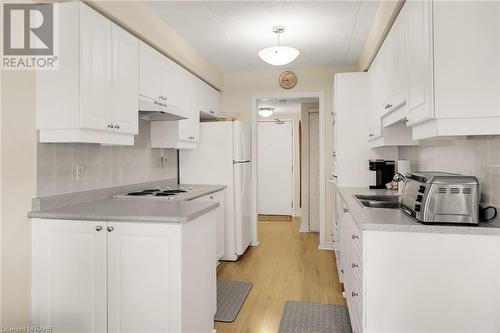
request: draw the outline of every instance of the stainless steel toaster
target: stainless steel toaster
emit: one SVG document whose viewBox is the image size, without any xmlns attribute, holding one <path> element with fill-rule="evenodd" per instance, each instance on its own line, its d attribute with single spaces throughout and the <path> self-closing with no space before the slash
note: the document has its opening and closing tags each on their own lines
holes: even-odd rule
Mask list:
<svg viewBox="0 0 500 333">
<path fill-rule="evenodd" d="M 404 212 L 419 221 L 425 223 L 475 224 L 478 224 L 479 212 L 479 202 L 480 196 L 479 183 L 476 177 L 440 172 L 413 172 L 405 175 L 406 179 L 401 196 L 401 207 Z"/>
</svg>

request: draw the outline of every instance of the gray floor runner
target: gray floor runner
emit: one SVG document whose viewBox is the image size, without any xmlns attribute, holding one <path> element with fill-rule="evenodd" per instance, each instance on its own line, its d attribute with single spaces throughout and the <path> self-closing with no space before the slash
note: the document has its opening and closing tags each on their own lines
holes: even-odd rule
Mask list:
<svg viewBox="0 0 500 333">
<path fill-rule="evenodd" d="M 233 322 L 236 318 L 244 302 L 252 287 L 252 283 L 240 281 L 217 280 L 217 311 L 214 318 L 215 321 L 224 322 Z"/>
<path fill-rule="evenodd" d="M 306 332 L 311 333 L 352 333 L 347 307 L 342 305 L 309 303 L 305 302 L 291 301 L 287 301 L 285 305 L 280 324 L 279 333 L 302 333 Z"/>
</svg>

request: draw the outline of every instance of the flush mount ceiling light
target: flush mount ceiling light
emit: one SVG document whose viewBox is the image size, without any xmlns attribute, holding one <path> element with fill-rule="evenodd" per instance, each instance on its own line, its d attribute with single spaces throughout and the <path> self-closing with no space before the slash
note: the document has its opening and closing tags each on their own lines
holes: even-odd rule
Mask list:
<svg viewBox="0 0 500 333">
<path fill-rule="evenodd" d="M 267 63 L 274 65 L 284 65 L 289 63 L 296 59 L 299 54 L 298 50 L 294 48 L 280 45 L 280 34 L 284 32 L 285 29 L 284 26 L 274 26 L 272 31 L 278 35 L 278 44 L 279 45 L 262 49 L 258 54 L 261 59 Z"/>
<path fill-rule="evenodd" d="M 269 107 L 259 107 L 258 111 L 259 115 L 266 118 L 271 116 L 272 115 L 275 108 Z"/>
</svg>

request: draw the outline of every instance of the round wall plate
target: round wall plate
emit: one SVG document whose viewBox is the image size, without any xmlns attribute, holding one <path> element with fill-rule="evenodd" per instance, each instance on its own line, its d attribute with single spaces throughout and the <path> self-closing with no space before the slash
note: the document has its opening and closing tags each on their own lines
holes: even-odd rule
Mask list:
<svg viewBox="0 0 500 333">
<path fill-rule="evenodd" d="M 279 82 L 282 88 L 286 89 L 290 89 L 296 86 L 297 82 L 297 76 L 291 71 L 286 71 L 282 73 L 279 78 Z"/>
</svg>

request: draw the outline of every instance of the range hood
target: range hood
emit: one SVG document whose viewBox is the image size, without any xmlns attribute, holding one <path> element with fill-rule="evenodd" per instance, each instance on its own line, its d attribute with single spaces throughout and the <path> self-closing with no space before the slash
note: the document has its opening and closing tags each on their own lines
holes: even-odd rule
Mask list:
<svg viewBox="0 0 500 333">
<path fill-rule="evenodd" d="M 139 118 L 144 120 L 155 121 L 175 121 L 184 119 L 188 119 L 185 117 L 180 115 L 180 111 L 179 108 L 141 95 L 139 95 Z"/>
</svg>

